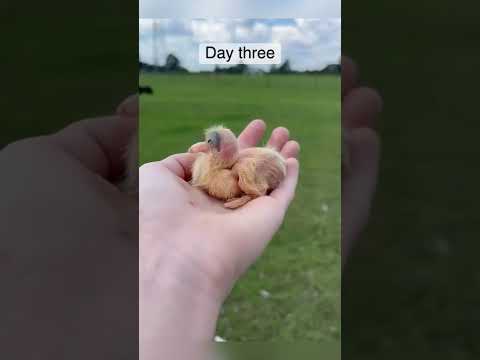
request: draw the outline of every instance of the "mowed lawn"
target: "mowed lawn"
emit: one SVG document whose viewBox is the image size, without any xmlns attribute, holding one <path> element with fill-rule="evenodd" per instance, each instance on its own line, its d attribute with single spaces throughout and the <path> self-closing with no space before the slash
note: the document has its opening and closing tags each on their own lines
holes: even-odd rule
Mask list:
<svg viewBox="0 0 480 360">
<path fill-rule="evenodd" d="M 193 143 L 202 140 L 203 129 L 213 124 L 223 124 L 237 133 L 252 119 L 259 118 L 266 120 L 269 132 L 276 126 L 288 126 L 292 137 L 300 142 L 302 148 L 300 157 L 301 173 L 296 197 L 290 208 L 284 224 L 262 257 L 238 283 L 225 305 L 218 326 L 217 334 L 231 341 L 308 340 L 338 340 L 340 336 L 341 301 L 340 290 L 341 271 L 340 264 L 340 77 L 304 75 L 272 76 L 206 75 L 159 75 L 143 74 L 140 79 L 140 85 L 150 85 L 154 90 L 154 94 L 141 96 L 140 158 L 142 163 L 159 160 L 171 154 L 183 152 Z"/>
</svg>

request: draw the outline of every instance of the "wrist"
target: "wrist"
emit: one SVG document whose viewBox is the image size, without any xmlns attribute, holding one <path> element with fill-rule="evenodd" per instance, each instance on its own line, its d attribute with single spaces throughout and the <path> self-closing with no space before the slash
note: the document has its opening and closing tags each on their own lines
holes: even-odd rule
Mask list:
<svg viewBox="0 0 480 360">
<path fill-rule="evenodd" d="M 178 243 L 175 239 L 157 239 L 157 243 L 162 242 L 162 249 L 142 246 L 152 242 L 141 238 L 140 251 L 139 286 L 139 306 L 140 346 L 143 360 L 148 355 L 176 345 L 180 347 L 180 342 L 191 341 L 195 343 L 199 343 L 212 341 L 215 334 L 216 324 L 224 297 L 222 292 L 188 257 L 180 255 L 177 248 L 175 251 L 169 250 L 168 243 L 172 241 Z"/>
<path fill-rule="evenodd" d="M 199 295 L 221 304 L 225 300 L 238 277 L 239 272 L 234 263 L 226 261 L 221 244 L 226 238 L 213 239 L 211 234 L 207 240 L 198 233 L 194 233 L 189 229 L 161 229 L 155 228 L 151 229 L 147 226 L 141 226 L 140 237 L 140 266 L 145 275 L 151 277 L 162 278 L 161 284 L 168 282 L 179 290 L 187 292 L 194 292 Z M 219 242 L 218 247 L 205 245 Z M 160 238 L 153 234 L 169 234 Z"/>
</svg>

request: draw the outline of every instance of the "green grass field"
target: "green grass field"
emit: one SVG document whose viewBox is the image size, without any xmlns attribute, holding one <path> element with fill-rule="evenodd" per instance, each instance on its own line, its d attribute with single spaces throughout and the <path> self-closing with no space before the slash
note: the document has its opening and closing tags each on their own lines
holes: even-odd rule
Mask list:
<svg viewBox="0 0 480 360">
<path fill-rule="evenodd" d="M 283 226 L 259 261 L 236 286 L 223 309 L 217 334 L 231 341 L 308 340 L 338 340 L 340 336 L 341 301 L 340 286 L 341 277 L 340 256 L 340 78 L 332 76 L 267 76 L 157 75 L 143 74 L 139 84 L 152 86 L 155 95 L 141 96 L 140 163 L 155 161 L 174 153 L 183 152 L 193 143 L 201 140 L 203 128 L 220 122 L 237 133 L 252 119 L 261 118 L 267 122 L 268 132 L 277 126 L 288 126 L 292 137 L 300 142 L 302 149 L 300 159 L 301 171 L 297 194 Z M 268 291 L 271 297 L 265 298 L 260 295 L 262 290 Z"/>
</svg>

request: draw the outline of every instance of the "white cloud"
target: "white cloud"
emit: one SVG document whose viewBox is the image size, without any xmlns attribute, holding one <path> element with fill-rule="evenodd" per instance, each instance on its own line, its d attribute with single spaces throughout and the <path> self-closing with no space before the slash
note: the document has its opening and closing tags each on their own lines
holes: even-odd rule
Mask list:
<svg viewBox="0 0 480 360">
<path fill-rule="evenodd" d="M 232 42 L 232 34 L 227 22 L 210 20 L 194 20 L 191 22 L 192 28 L 193 40 L 199 43 L 204 42 Z"/>
<path fill-rule="evenodd" d="M 254 18 L 299 18 L 306 17 L 327 19 L 341 16 L 341 0 L 265 0 L 261 1 L 255 0 L 238 0 L 234 1 L 224 0 L 178 0 L 174 1 L 166 0 L 139 0 L 139 7 L 140 17 L 145 18 L 184 18 L 231 17 Z"/>
<path fill-rule="evenodd" d="M 253 26 L 249 26 L 242 24 L 237 25 L 235 28 L 235 34 L 234 34 L 236 42 L 247 42 L 252 40 L 250 39 L 254 39 L 258 42 L 268 42 L 271 38 L 271 28 L 263 23 L 257 22 Z"/>
<path fill-rule="evenodd" d="M 293 68 L 297 70 L 318 70 L 330 63 L 334 63 L 339 61 L 341 45 L 341 22 L 339 18 L 330 19 L 288 19 L 274 20 L 210 19 L 206 20 L 198 19 L 194 20 L 164 19 L 155 20 L 157 31 L 156 51 L 158 55 L 159 64 L 163 64 L 166 57 L 170 52 L 177 55 L 185 67 L 192 71 L 209 70 L 214 66 L 198 64 L 198 45 L 202 42 L 277 42 L 281 44 L 283 59 L 289 59 Z M 139 19 L 140 60 L 151 63 L 154 61 L 153 30 L 154 19 Z M 259 66 L 259 67 L 267 70 L 268 66 Z"/>
</svg>

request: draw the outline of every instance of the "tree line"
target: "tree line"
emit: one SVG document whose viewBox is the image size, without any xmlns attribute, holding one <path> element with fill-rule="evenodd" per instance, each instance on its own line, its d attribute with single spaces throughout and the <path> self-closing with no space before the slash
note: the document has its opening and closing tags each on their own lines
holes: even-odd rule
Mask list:
<svg viewBox="0 0 480 360">
<path fill-rule="evenodd" d="M 245 64 L 240 64 L 229 67 L 223 67 L 215 66 L 214 71 L 208 71 L 208 73 L 229 74 L 263 73 L 278 74 L 308 73 L 311 74 L 340 74 L 341 70 L 340 64 L 330 64 L 321 70 L 305 71 L 301 72 L 291 69 L 290 62 L 291 61 L 287 60 L 279 66 L 273 65 L 270 67 L 269 71 L 265 71 L 257 69 L 254 70 Z M 140 61 L 139 63 L 140 71 L 148 72 L 167 73 L 188 73 L 189 71 L 181 65 L 181 61 L 173 54 L 169 54 L 166 59 L 165 65 L 159 66 L 145 63 Z M 207 72 L 206 70 L 201 72 Z"/>
</svg>

